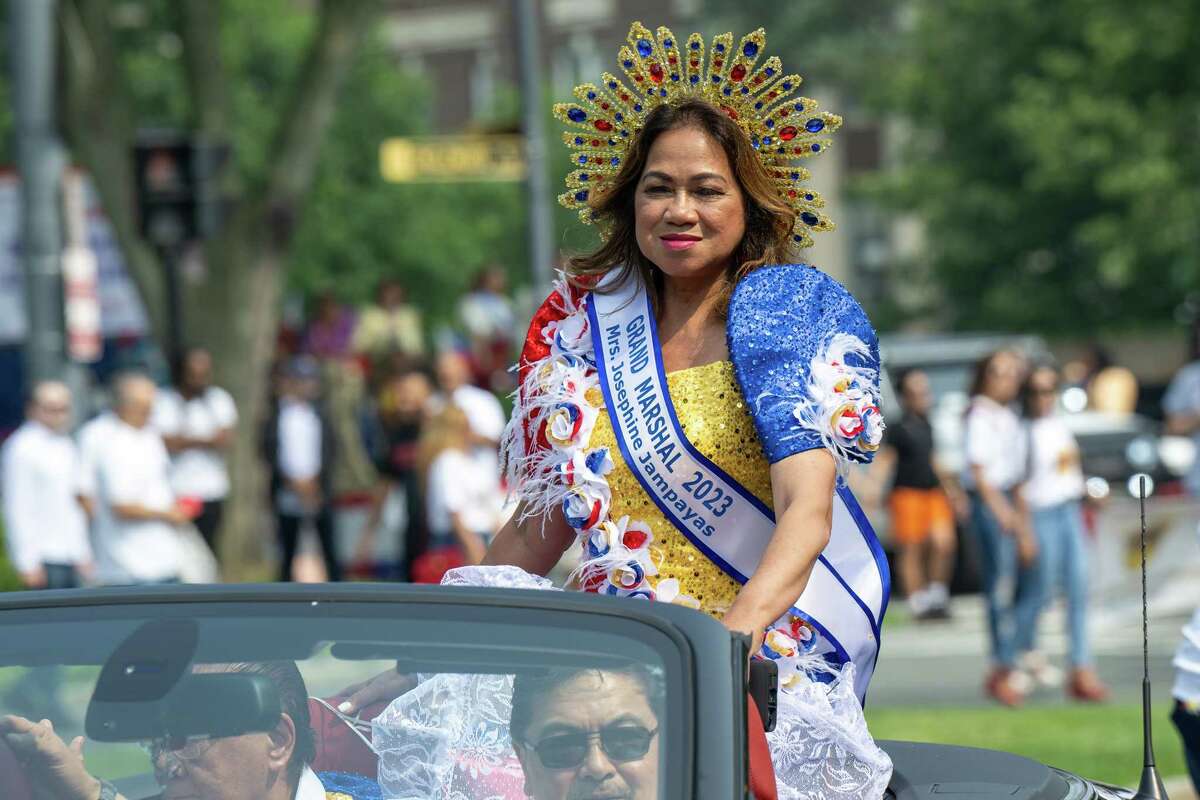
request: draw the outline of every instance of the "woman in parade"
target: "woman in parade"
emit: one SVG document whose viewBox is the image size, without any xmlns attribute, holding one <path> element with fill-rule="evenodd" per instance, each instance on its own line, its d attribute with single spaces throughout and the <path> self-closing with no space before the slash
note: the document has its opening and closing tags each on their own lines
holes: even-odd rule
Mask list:
<svg viewBox="0 0 1200 800">
<path fill-rule="evenodd" d="M 888 592 L 887 568 L 877 540 L 841 477 L 852 463 L 869 461 L 881 440 L 877 339 L 862 309 L 843 287 L 813 267 L 794 263 L 794 250 L 811 244 L 811 232 L 833 229 L 800 161 L 821 151 L 842 120 L 795 93 L 801 78 L 784 73 L 777 57 L 759 61 L 766 37 L 760 28 L 735 44 L 731 33 L 715 37 L 707 55 L 699 33 L 679 42 L 665 27 L 653 33 L 635 22 L 618 59 L 628 82 L 605 73 L 600 84 L 576 87 L 576 102 L 556 106 L 576 168 L 560 201 L 600 227 L 602 242 L 594 252 L 571 259 L 566 275 L 533 318 L 519 363 L 521 387 L 502 449 L 519 510 L 492 542 L 482 568 L 453 571 L 448 582 L 497 584 L 503 575 L 546 575 L 577 540 L 583 553 L 569 586 L 603 594 L 682 604 L 707 612 L 752 639 L 752 655 L 778 662 L 781 688 L 777 728 L 768 736 L 779 797 L 879 798 L 890 779 L 891 762 L 866 731 L 861 705 L 874 664 Z"/>
</svg>

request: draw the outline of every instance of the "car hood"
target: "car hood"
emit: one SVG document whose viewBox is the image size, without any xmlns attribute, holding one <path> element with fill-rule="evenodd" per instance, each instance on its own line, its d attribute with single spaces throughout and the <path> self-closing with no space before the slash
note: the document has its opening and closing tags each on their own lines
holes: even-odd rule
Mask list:
<svg viewBox="0 0 1200 800">
<path fill-rule="evenodd" d="M 895 741 L 879 741 L 880 745 L 893 760 L 894 772 L 885 800 L 914 800 L 929 798 L 940 800 L 1098 800 L 1128 800 L 1134 794 L 1126 790 L 1094 783 L 1068 772 L 1051 768 L 1027 758 L 1003 752 L 957 746 Z"/>
</svg>

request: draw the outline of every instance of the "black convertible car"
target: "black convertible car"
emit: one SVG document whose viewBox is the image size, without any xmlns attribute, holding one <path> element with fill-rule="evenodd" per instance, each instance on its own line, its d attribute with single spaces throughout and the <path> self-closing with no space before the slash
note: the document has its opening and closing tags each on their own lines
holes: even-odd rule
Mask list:
<svg viewBox="0 0 1200 800">
<path fill-rule="evenodd" d="M 699 612 L 662 603 L 635 603 L 590 595 L 461 588 L 344 584 L 33 592 L 0 596 L 0 795 L 7 799 L 84 797 L 210 800 L 269 798 L 537 798 L 577 796 L 554 784 L 554 768 L 580 764 L 602 752 L 612 761 L 632 764 L 619 797 L 724 800 L 748 797 L 747 642 Z M 1104 786 L 1014 755 L 966 748 L 896 741 L 881 743 L 896 764 L 887 798 L 1058 800 L 1133 797 L 1131 792 Z M 393 696 L 416 684 L 433 689 L 405 692 L 406 704 L 381 702 L 351 717 L 337 709 L 363 681 L 386 682 L 395 675 Z M 556 696 L 593 698 L 589 713 L 603 718 L 599 732 L 579 733 L 554 705 Z M 605 691 L 640 685 L 630 705 Z M 769 692 L 758 692 L 762 713 L 769 715 Z"/>
</svg>

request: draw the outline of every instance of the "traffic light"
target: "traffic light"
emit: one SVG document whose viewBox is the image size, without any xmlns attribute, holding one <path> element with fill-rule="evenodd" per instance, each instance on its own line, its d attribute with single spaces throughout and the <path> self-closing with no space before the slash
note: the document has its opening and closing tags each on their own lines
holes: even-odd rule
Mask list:
<svg viewBox="0 0 1200 800">
<path fill-rule="evenodd" d="M 180 131 L 161 130 L 139 132 L 134 149 L 136 184 L 140 234 L 156 247 L 176 247 L 188 241 L 210 237 L 219 229 L 223 215 L 223 201 L 219 188 L 219 177 L 230 153 L 229 145 Z"/>
</svg>

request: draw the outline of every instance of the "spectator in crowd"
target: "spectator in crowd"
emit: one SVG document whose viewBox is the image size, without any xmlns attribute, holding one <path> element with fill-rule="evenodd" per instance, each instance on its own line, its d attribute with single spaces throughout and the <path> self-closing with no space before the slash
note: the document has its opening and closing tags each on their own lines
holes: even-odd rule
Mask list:
<svg viewBox="0 0 1200 800">
<path fill-rule="evenodd" d="M 512 380 L 508 368 L 511 363 L 516 324 L 512 304 L 506 293 L 506 273 L 500 265 L 494 264 L 480 272 L 471 291 L 463 297 L 459 304 L 460 320 L 469 337 L 476 367 L 476 378 L 479 384 L 494 390 L 506 391 L 511 388 Z"/>
<path fill-rule="evenodd" d="M 1181 737 L 1188 771 L 1195 791 L 1200 795 L 1200 606 L 1182 630 L 1183 637 L 1174 657 L 1176 676 L 1173 688 L 1174 707 L 1172 719 Z"/>
<path fill-rule="evenodd" d="M 894 466 L 889 502 L 892 537 L 897 550 L 898 575 L 914 619 L 943 619 L 949 616 L 949 584 L 953 570 L 956 546 L 955 519 L 946 486 L 936 470 L 933 458 L 933 430 L 928 416 L 932 408 L 933 398 L 928 378 L 924 372 L 914 369 L 899 374 L 894 382 L 904 411 L 901 419 L 888 425 L 881 454 L 884 470 Z"/>
<path fill-rule="evenodd" d="M 108 584 L 162 583 L 178 581 L 182 565 L 182 542 L 177 528 L 190 518 L 177 504 L 170 480 L 170 458 L 161 437 L 149 424 L 155 402 L 156 386 L 144 375 L 133 373 L 119 377 L 115 385 L 115 417 L 91 431 L 83 466 L 85 471 L 94 470 L 94 476 L 86 479 L 95 488 L 95 511 L 93 534 L 98 581 Z"/>
<path fill-rule="evenodd" d="M 55 381 L 44 381 L 35 386 L 26 407 L 27 420 L 7 441 L 0 456 L 3 486 L 3 513 L 5 537 L 10 560 L 26 589 L 76 588 L 90 574 L 92 559 L 84 510 L 76 500 L 76 483 L 79 467 L 79 455 L 75 444 L 67 432 L 71 419 L 71 396 L 65 384 Z"/>
<path fill-rule="evenodd" d="M 1136 409 L 1138 394 L 1138 382 L 1132 371 L 1125 367 L 1115 364 L 1109 351 L 1098 342 L 1091 342 L 1080 357 L 1069 362 L 1064 366 L 1062 376 L 1067 384 L 1086 389 L 1088 408 L 1094 411 L 1113 414 L 1130 414 Z"/>
<path fill-rule="evenodd" d="M 424 583 L 438 583 L 446 570 L 466 564 L 479 564 L 482 560 L 488 543 L 498 528 L 502 501 L 496 476 L 486 462 L 472 456 L 472 431 L 466 413 L 456 406 L 447 405 L 431 420 L 421 438 L 418 460 L 425 476 L 429 541 L 427 551 L 413 561 L 413 581 Z"/>
<path fill-rule="evenodd" d="M 1086 617 L 1088 600 L 1087 555 L 1081 504 L 1085 493 L 1079 447 L 1073 435 L 1056 411 L 1059 376 L 1052 366 L 1038 366 L 1029 373 L 1022 391 L 1022 408 L 1027 421 L 1026 439 L 1028 448 L 1027 471 L 1020 492 L 1030 511 L 1038 551 L 1033 570 L 1039 594 L 1038 609 L 1044 609 L 1060 590 L 1066 595 L 1070 674 L 1067 691 L 1072 698 L 1088 702 L 1107 700 L 1108 691 L 1093 669 L 1089 647 Z M 1034 624 L 1021 629 L 1018 647 L 1037 659 L 1032 647 L 1037 628 Z M 1030 665 L 1036 674 L 1038 664 Z"/>
<path fill-rule="evenodd" d="M 970 390 L 971 399 L 964 424 L 965 467 L 962 481 L 970 499 L 973 532 L 977 539 L 988 620 L 993 667 L 985 683 L 985 693 L 1006 706 L 1017 706 L 1023 701 L 1023 692 L 1013 674 L 1017 656 L 1017 629 L 1035 624 L 1039 595 L 1028 566 L 1033 562 L 1037 549 L 1017 487 L 1026 472 L 1025 440 L 1019 418 L 1010 406 L 1018 396 L 1023 376 L 1023 360 L 1011 351 L 997 351 L 979 361 Z"/>
<path fill-rule="evenodd" d="M 216 539 L 222 517 L 222 510 L 230 489 L 230 481 L 224 453 L 231 441 L 238 418 L 235 403 L 228 392 L 212 384 L 212 357 L 206 349 L 195 347 L 185 350 L 173 366 L 173 386 L 159 392 L 151 421 L 153 426 L 161 435 L 171 457 L 171 483 L 177 498 L 202 504 L 193 522 L 207 545 L 216 553 Z"/>
<path fill-rule="evenodd" d="M 1179 370 L 1170 383 L 1164 396 L 1162 405 L 1166 416 L 1166 431 L 1171 434 L 1191 437 L 1200 454 L 1200 353 L 1196 353 L 1193 360 Z M 1200 496 L 1200 456 L 1193 463 L 1185 482 L 1188 490 L 1194 496 Z"/>
<path fill-rule="evenodd" d="M 414 358 L 424 353 L 424 342 L 420 316 L 417 310 L 406 302 L 404 286 L 394 279 L 383 279 L 378 286 L 375 304 L 364 310 L 360 315 L 353 339 L 353 351 L 367 355 L 373 363 L 378 363 L 397 350 Z"/>
<path fill-rule="evenodd" d="M 304 352 L 318 359 L 341 359 L 350 354 L 358 320 L 353 310 L 342 304 L 332 291 L 326 290 L 316 297 L 314 313 L 306 329 L 302 346 Z"/>
<path fill-rule="evenodd" d="M 495 460 L 506 421 L 502 408 L 494 393 L 470 384 L 471 372 L 469 360 L 465 354 L 456 350 L 448 350 L 441 353 L 436 362 L 436 372 L 442 403 L 449 403 L 459 408 L 466 414 L 471 426 L 473 447 L 489 451 Z"/>
<path fill-rule="evenodd" d="M 336 581 L 341 577 L 335 546 L 332 510 L 330 503 L 332 466 L 336 457 L 333 431 L 318 404 L 320 389 L 320 366 L 310 357 L 298 357 L 291 360 L 284 369 L 279 382 L 279 397 L 264 426 L 262 436 L 263 455 L 271 470 L 271 493 L 282 557 L 279 572 L 280 581 L 290 581 L 292 562 L 296 553 L 303 523 L 310 520 L 316 529 L 329 580 Z"/>
<path fill-rule="evenodd" d="M 95 535 L 97 486 L 97 461 L 109 434 L 117 419 L 115 414 L 110 408 L 103 410 L 82 425 L 77 433 L 79 460 L 79 469 L 76 481 L 76 499 L 85 512 Z"/>
<path fill-rule="evenodd" d="M 413 560 L 425 549 L 427 534 L 425 505 L 421 488 L 423 478 L 418 462 L 418 446 L 429 412 L 429 407 L 433 392 L 433 382 L 422 367 L 413 367 L 392 375 L 383 382 L 371 413 L 364 423 L 365 437 L 381 481 L 377 490 L 371 516 L 365 526 L 356 557 L 360 561 L 370 559 L 384 504 L 392 493 L 399 492 L 403 498 L 404 515 L 403 556 L 400 566 L 401 579 L 409 580 Z"/>
</svg>

